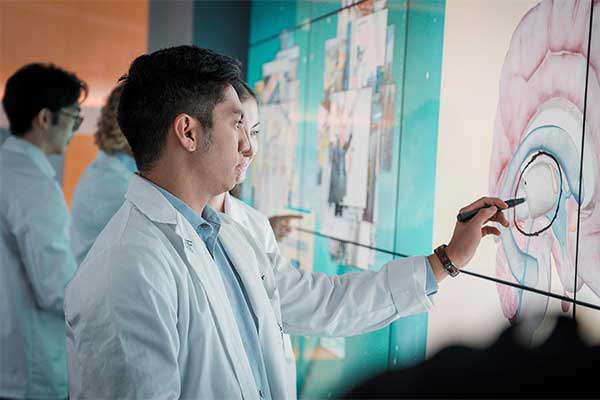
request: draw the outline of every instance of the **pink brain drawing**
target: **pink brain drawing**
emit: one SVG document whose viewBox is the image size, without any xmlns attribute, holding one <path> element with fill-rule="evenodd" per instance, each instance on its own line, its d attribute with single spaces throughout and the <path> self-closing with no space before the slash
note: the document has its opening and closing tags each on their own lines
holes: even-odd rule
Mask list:
<svg viewBox="0 0 600 400">
<path fill-rule="evenodd" d="M 547 291 L 551 288 L 552 268 L 556 268 L 564 293 L 570 297 L 585 284 L 600 297 L 600 210 L 598 206 L 599 180 L 598 160 L 600 140 L 600 90 L 598 69 L 600 65 L 600 7 L 596 7 L 592 28 L 591 50 L 588 54 L 592 1 L 560 1 L 544 0 L 523 17 L 513 34 L 501 73 L 499 102 L 496 115 L 490 171 L 490 192 L 503 198 L 523 196 L 529 201 L 507 213 L 513 224 L 502 232 L 496 260 L 496 271 L 499 278 Z M 548 297 L 499 284 L 498 290 L 504 316 L 512 321 L 524 320 L 532 334 L 541 322 L 548 306 Z M 575 271 L 577 228 L 580 236 L 577 277 Z M 586 115 L 584 117 L 585 85 L 589 60 Z M 580 192 L 580 165 L 582 157 L 584 165 Z M 578 224 L 578 207 L 581 207 L 581 216 Z M 594 6 L 600 5 L 600 0 L 594 0 Z M 582 152 L 582 134 L 585 138 Z M 563 311 L 569 306 L 563 303 Z"/>
</svg>

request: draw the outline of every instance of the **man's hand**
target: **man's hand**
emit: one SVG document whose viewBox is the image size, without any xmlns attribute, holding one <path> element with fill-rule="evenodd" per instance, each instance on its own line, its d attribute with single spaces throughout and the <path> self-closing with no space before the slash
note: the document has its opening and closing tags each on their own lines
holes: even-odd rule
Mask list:
<svg viewBox="0 0 600 400">
<path fill-rule="evenodd" d="M 496 227 L 486 224 L 491 221 L 499 223 L 508 228 L 509 224 L 501 210 L 506 209 L 508 204 L 498 198 L 488 197 L 484 197 L 461 209 L 460 212 L 467 212 L 482 207 L 487 207 L 480 210 L 473 218 L 466 222 L 456 222 L 452 238 L 446 249 L 446 253 L 454 265 L 461 270 L 473 257 L 483 237 L 491 234 L 499 236 L 500 232 Z M 431 255 L 429 259 L 437 279 L 439 281 L 447 275 L 436 255 Z"/>
<path fill-rule="evenodd" d="M 301 219 L 303 217 L 300 215 L 275 215 L 277 216 L 270 217 L 269 221 L 274 232 L 278 242 L 284 238 L 292 232 L 291 220 L 297 219 Z"/>
</svg>

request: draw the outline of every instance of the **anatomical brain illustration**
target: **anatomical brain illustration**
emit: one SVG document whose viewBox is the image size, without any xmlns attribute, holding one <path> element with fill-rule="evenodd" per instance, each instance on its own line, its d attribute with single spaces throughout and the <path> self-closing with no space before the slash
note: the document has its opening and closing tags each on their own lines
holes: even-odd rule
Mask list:
<svg viewBox="0 0 600 400">
<path fill-rule="evenodd" d="M 591 51 L 588 55 L 592 0 L 544 0 L 525 15 L 514 32 L 501 73 L 500 94 L 495 123 L 490 174 L 490 192 L 502 198 L 526 197 L 525 203 L 508 212 L 512 226 L 503 230 L 497 252 L 496 269 L 499 278 L 550 292 L 552 269 L 556 270 L 564 295 L 571 297 L 585 285 L 600 297 L 600 211 L 599 207 L 600 105 L 599 67 L 600 61 L 600 0 L 594 0 L 595 14 L 592 23 Z M 531 336 L 542 321 L 548 306 L 548 297 L 500 284 L 498 290 L 504 315 L 512 322 L 524 320 Z M 579 233 L 577 272 L 575 267 L 578 229 Z M 568 311 L 570 302 L 562 302 L 563 311 Z M 586 75 L 589 63 L 586 110 Z"/>
</svg>

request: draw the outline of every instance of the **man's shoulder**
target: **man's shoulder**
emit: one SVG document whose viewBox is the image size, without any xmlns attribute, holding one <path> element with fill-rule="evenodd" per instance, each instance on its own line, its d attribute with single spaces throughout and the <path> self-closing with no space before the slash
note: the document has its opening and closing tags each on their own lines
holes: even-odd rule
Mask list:
<svg viewBox="0 0 600 400">
<path fill-rule="evenodd" d="M 93 248 L 78 269 L 74 277 L 67 286 L 65 294 L 65 314 L 68 319 L 78 315 L 84 315 L 88 319 L 98 319 L 93 313 L 106 314 L 120 305 L 133 301 L 137 301 L 147 297 L 150 291 L 159 292 L 164 297 L 176 302 L 173 298 L 180 274 L 175 273 L 168 255 L 155 243 L 143 243 L 126 240 L 120 241 L 115 240 L 104 247 Z"/>
<path fill-rule="evenodd" d="M 12 205 L 12 210 L 28 210 L 32 208 L 41 208 L 45 209 L 52 208 L 53 212 L 67 213 L 67 210 L 63 192 L 59 184 L 53 177 L 46 175 L 33 165 L 30 165 L 31 161 L 25 157 L 13 156 L 13 153 L 5 157 L 6 153 L 0 156 L 0 197 L 2 201 Z"/>
<path fill-rule="evenodd" d="M 53 181 L 53 179 L 42 172 L 34 163 L 31 159 L 20 153 L 6 150 L 0 147 L 0 175 L 2 175 L 4 180 L 9 179 L 7 180 L 19 179 L 23 177 L 38 179 L 42 181 Z"/>
<path fill-rule="evenodd" d="M 124 202 L 105 227 L 96 240 L 98 246 L 94 246 L 99 252 L 106 248 L 121 246 L 130 246 L 134 248 L 138 245 L 146 247 L 151 251 L 159 251 L 162 243 L 160 230 L 156 227 L 154 223 L 150 220 L 142 213 L 129 201 Z"/>
<path fill-rule="evenodd" d="M 168 251 L 164 236 L 159 229 L 130 203 L 125 202 L 98 237 L 79 268 L 78 275 L 85 276 L 91 274 L 100 279 L 115 279 L 115 277 L 125 277 L 142 272 L 152 274 L 158 271 L 165 271 L 172 262 L 172 253 Z"/>
</svg>

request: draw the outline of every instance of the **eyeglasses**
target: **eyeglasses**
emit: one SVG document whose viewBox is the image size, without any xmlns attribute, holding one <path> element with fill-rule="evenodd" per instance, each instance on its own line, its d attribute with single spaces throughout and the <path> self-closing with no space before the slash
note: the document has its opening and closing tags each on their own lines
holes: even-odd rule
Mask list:
<svg viewBox="0 0 600 400">
<path fill-rule="evenodd" d="M 63 110 L 59 110 L 58 113 L 74 119 L 74 123 L 73 130 L 74 131 L 78 130 L 82 123 L 84 119 L 84 117 L 79 114 L 80 113 L 74 114 L 70 113 Z"/>
</svg>

